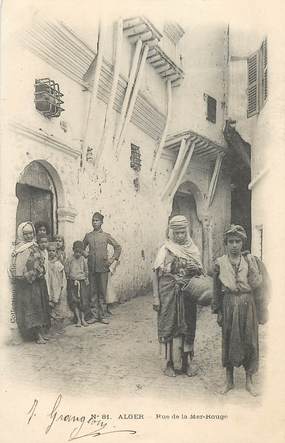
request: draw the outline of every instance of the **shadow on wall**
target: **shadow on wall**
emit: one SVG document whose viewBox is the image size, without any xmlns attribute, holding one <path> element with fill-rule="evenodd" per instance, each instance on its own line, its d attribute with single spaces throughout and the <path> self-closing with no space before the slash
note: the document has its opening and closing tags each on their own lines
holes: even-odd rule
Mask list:
<svg viewBox="0 0 285 443">
<path fill-rule="evenodd" d="M 149 281 L 144 284 L 142 284 L 138 287 L 137 285 L 136 289 L 131 289 L 129 284 L 127 288 L 123 288 L 123 284 L 116 288 L 117 301 L 113 304 L 115 305 L 126 302 L 132 299 L 140 296 L 144 296 L 150 294 L 152 291 L 152 285 L 151 274 L 149 280 Z"/>
</svg>

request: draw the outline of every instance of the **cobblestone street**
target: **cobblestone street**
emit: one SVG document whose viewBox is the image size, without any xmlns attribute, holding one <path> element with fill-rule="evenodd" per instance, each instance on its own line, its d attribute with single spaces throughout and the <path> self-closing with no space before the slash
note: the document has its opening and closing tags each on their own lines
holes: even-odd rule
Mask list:
<svg viewBox="0 0 285 443">
<path fill-rule="evenodd" d="M 159 355 L 159 348 L 156 336 L 156 315 L 152 308 L 152 301 L 150 295 L 133 299 L 113 309 L 113 315 L 109 325 L 98 324 L 77 328 L 73 325 L 67 326 L 64 334 L 53 339 L 47 345 L 37 345 L 33 343 L 23 343 L 8 346 L 7 355 L 12 384 L 15 379 L 26 385 L 40 386 L 41 388 L 71 395 L 95 395 L 114 396 L 114 392 L 118 395 L 143 397 L 176 398 L 207 400 L 214 399 L 223 402 L 252 405 L 259 404 L 260 398 L 251 398 L 244 389 L 244 374 L 242 368 L 236 371 L 236 389 L 226 396 L 218 395 L 224 383 L 224 371 L 221 365 L 221 343 L 220 330 L 216 323 L 216 316 L 212 315 L 209 308 L 200 309 L 198 318 L 195 361 L 199 368 L 199 374 L 191 379 L 185 375 L 169 378 L 163 375 L 161 369 L 162 359 Z M 261 390 L 261 380 L 264 369 L 264 327 L 260 328 L 261 366 L 259 373 L 255 378 L 258 389 Z"/>
</svg>

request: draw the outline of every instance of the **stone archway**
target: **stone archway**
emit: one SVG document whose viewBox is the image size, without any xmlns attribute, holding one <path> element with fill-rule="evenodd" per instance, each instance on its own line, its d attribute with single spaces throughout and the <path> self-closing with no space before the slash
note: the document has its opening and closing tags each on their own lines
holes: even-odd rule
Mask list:
<svg viewBox="0 0 285 443">
<path fill-rule="evenodd" d="M 28 164 L 21 173 L 16 185 L 16 192 L 17 190 L 17 185 L 26 185 L 27 192 L 31 194 L 31 198 L 28 196 L 26 197 L 31 199 L 40 200 L 41 196 L 46 199 L 50 207 L 51 214 L 50 219 L 53 226 L 51 230 L 53 234 L 59 233 L 64 236 L 66 229 L 66 223 L 73 223 L 77 213 L 75 209 L 71 207 L 66 207 L 66 201 L 64 185 L 55 167 L 45 160 L 41 159 L 37 159 Z M 40 203 L 31 202 L 40 208 Z M 16 215 L 16 225 L 20 220 Z M 51 196 L 52 203 L 49 201 L 48 194 Z M 19 202 L 18 200 L 17 211 L 17 213 L 19 208 Z M 35 214 L 32 218 L 36 219 Z"/>
<path fill-rule="evenodd" d="M 207 208 L 206 200 L 198 186 L 194 183 L 187 180 L 180 185 L 173 198 L 171 215 L 181 214 L 186 216 L 189 220 L 192 226 L 191 236 L 201 252 L 204 266 L 208 271 L 211 267 L 211 262 L 212 258 L 211 249 L 211 226 L 210 219 Z"/>
<path fill-rule="evenodd" d="M 198 220 L 202 223 L 207 213 L 206 200 L 205 200 L 202 192 L 198 186 L 193 182 L 188 180 L 184 181 L 179 187 L 177 191 L 178 192 L 185 194 L 191 195 L 194 197 L 196 206 Z"/>
<path fill-rule="evenodd" d="M 35 224 L 40 221 L 44 221 L 48 226 L 51 237 L 57 232 L 57 211 L 58 205 L 57 190 L 52 177 L 46 168 L 38 161 L 33 161 L 23 170 L 16 184 L 16 196 L 18 200 L 16 215 L 16 223 L 17 227 L 21 222 L 28 220 L 32 221 Z"/>
<path fill-rule="evenodd" d="M 14 171 L 14 177 L 12 185 L 9 189 L 4 203 L 6 212 L 6 217 L 9 222 L 5 225 L 6 231 L 7 247 L 12 249 L 15 243 L 16 238 L 17 218 L 17 213 L 19 204 L 19 200 L 16 195 L 17 189 L 17 184 L 25 184 L 40 190 L 50 191 L 54 197 L 54 217 L 56 221 L 54 228 L 54 234 L 58 233 L 65 236 L 73 229 L 71 225 L 74 221 L 78 211 L 66 203 L 66 195 L 64 183 L 55 167 L 47 161 L 43 159 L 36 159 L 28 162 L 20 172 Z M 7 286 L 10 290 L 11 297 L 7 305 L 7 311 L 10 314 L 8 323 L 11 329 L 17 329 L 15 320 L 14 305 L 15 292 L 13 281 L 11 277 L 7 279 Z M 29 177 L 29 168 L 34 168 L 36 164 L 41 171 L 46 179 L 37 177 Z M 10 259 L 7 259 L 6 270 L 10 265 Z"/>
<path fill-rule="evenodd" d="M 14 225 L 15 232 L 19 223 L 28 219 L 33 222 L 50 220 L 51 235 L 58 233 L 64 235 L 68 229 L 66 225 L 73 222 L 77 213 L 72 207 L 66 207 L 66 202 L 64 185 L 55 167 L 45 160 L 38 159 L 32 161 L 27 164 L 19 175 L 14 187 L 15 191 L 13 198 L 11 197 L 11 203 L 10 207 L 11 215 L 13 209 L 13 216 L 11 220 Z M 13 280 L 10 278 L 9 283 L 11 292 L 10 313 L 10 327 L 15 327 L 16 323 L 14 307 L 15 291 Z M 15 233 L 12 241 L 15 242 Z M 38 210 L 42 214 L 37 214 Z"/>
<path fill-rule="evenodd" d="M 171 216 L 179 215 L 183 215 L 187 218 L 190 223 L 190 234 L 193 239 L 194 243 L 198 246 L 199 250 L 201 251 L 203 247 L 203 237 L 202 226 L 200 221 L 197 215 L 197 211 L 196 202 L 193 194 L 189 193 L 185 193 L 178 191 L 174 194 Z"/>
</svg>

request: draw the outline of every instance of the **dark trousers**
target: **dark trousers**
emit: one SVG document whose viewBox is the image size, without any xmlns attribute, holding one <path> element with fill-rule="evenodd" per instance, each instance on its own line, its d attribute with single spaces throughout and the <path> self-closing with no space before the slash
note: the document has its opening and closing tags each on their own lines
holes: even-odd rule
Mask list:
<svg viewBox="0 0 285 443">
<path fill-rule="evenodd" d="M 105 317 L 106 311 L 106 296 L 108 281 L 108 272 L 94 272 L 89 275 L 90 289 L 90 300 L 91 310 L 97 320 Z"/>
<path fill-rule="evenodd" d="M 187 332 L 184 339 L 185 344 L 194 346 L 194 343 L 196 333 L 197 311 L 197 304 L 193 301 L 190 299 L 184 296 L 185 323 L 186 321 L 187 327 Z"/>
</svg>

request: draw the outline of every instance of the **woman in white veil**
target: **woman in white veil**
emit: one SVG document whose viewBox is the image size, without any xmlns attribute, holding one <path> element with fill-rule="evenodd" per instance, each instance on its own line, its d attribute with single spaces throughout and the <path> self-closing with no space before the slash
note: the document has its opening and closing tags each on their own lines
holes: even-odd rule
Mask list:
<svg viewBox="0 0 285 443">
<path fill-rule="evenodd" d="M 17 240 L 15 249 L 12 255 L 12 276 L 14 276 L 16 297 L 15 303 L 16 319 L 18 327 L 22 335 L 30 334 L 37 344 L 45 344 L 47 340 L 44 333 L 44 328 L 50 328 L 49 304 L 48 295 L 45 278 L 44 279 L 45 271 L 44 264 L 37 244 L 35 240 L 35 229 L 33 224 L 29 221 L 19 224 L 17 231 Z"/>
<path fill-rule="evenodd" d="M 189 376 L 196 375 L 197 371 L 193 368 L 192 361 L 194 353 L 194 343 L 196 328 L 197 305 L 190 297 L 185 297 L 182 290 L 190 281 L 192 277 L 203 274 L 203 269 L 200 254 L 198 249 L 191 238 L 189 232 L 189 224 L 187 220 L 184 216 L 175 216 L 169 221 L 168 230 L 168 237 L 165 243 L 158 252 L 153 268 L 153 308 L 158 312 L 158 341 L 164 345 L 166 364 L 164 373 L 169 376 L 174 376 L 178 373 L 185 373 Z M 174 362 L 174 348 L 177 344 L 179 348 L 181 366 L 176 370 Z"/>
</svg>

